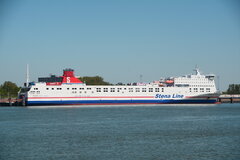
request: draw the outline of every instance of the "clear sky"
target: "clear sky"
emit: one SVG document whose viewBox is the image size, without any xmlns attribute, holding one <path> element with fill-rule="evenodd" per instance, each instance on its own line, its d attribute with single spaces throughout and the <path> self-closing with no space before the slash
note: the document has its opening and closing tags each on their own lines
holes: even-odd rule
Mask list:
<svg viewBox="0 0 240 160">
<path fill-rule="evenodd" d="M 51 74 L 62 75 L 63 68 L 74 68 L 77 76 L 93 76 L 98 75 L 104 77 L 105 81 L 112 83 L 122 82 L 126 83 L 139 81 L 141 74 L 143 81 L 148 82 L 159 79 L 160 77 L 179 76 L 191 73 L 197 64 L 203 73 L 214 73 L 220 77 L 220 89 L 225 91 L 230 83 L 240 83 L 240 2 L 236 0 L 5 0 L 1 0 L 0 6 L 0 85 L 5 81 L 11 81 L 20 86 L 25 81 L 26 73 L 26 64 L 30 65 L 30 81 L 37 81 L 37 77 L 46 76 Z"/>
</svg>

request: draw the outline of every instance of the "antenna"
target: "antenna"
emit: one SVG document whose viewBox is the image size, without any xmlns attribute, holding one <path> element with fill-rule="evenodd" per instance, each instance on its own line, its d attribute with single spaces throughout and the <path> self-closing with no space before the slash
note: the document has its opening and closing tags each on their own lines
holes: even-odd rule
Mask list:
<svg viewBox="0 0 240 160">
<path fill-rule="evenodd" d="M 199 70 L 198 65 L 196 65 L 194 71 L 196 71 L 196 75 L 200 75 L 200 71 Z"/>
<path fill-rule="evenodd" d="M 220 91 L 220 76 L 218 74 L 217 79 L 217 90 Z"/>
<path fill-rule="evenodd" d="M 26 84 L 28 87 L 29 81 L 29 64 L 27 64 L 26 77 Z"/>
<path fill-rule="evenodd" d="M 140 74 L 140 83 L 144 83 L 142 81 L 143 76 L 144 75 Z"/>
</svg>

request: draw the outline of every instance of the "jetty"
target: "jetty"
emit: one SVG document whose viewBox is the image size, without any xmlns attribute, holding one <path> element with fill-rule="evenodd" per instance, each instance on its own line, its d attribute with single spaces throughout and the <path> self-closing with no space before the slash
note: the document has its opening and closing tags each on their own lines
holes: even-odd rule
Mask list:
<svg viewBox="0 0 240 160">
<path fill-rule="evenodd" d="M 218 100 L 220 103 L 240 103 L 240 94 L 224 94 L 220 95 L 220 96 Z"/>
<path fill-rule="evenodd" d="M 12 98 L 3 98 L 5 99 L 0 99 L 0 106 L 19 106 L 19 105 L 22 101 L 22 99 Z"/>
</svg>

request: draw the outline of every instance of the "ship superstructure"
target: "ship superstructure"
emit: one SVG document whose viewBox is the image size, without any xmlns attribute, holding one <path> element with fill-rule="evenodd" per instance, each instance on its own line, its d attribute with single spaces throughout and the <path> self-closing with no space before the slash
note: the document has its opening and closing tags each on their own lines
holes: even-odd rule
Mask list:
<svg viewBox="0 0 240 160">
<path fill-rule="evenodd" d="M 196 74 L 185 75 L 187 76 L 165 78 L 149 83 L 134 83 L 130 85 L 87 85 L 74 76 L 74 70 L 70 69 L 65 69 L 63 72 L 63 76 L 57 77 L 52 75 L 51 77 L 39 78 L 39 82 L 35 83 L 29 83 L 27 87 L 23 87 L 18 96 L 23 99 L 23 105 L 31 106 L 32 105 L 119 105 L 142 104 L 188 104 L 216 103 L 219 96 L 219 94 L 216 88 L 214 79 L 215 75 L 211 74 L 207 75 L 202 75 L 197 68 L 195 70 Z"/>
</svg>

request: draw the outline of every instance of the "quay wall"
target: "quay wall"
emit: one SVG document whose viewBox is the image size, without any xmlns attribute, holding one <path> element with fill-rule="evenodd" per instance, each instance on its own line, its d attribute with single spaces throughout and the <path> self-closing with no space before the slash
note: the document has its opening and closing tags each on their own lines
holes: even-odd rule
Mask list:
<svg viewBox="0 0 240 160">
<path fill-rule="evenodd" d="M 0 106 L 17 106 L 23 101 L 21 99 L 11 98 L 6 98 L 4 99 L 0 99 Z"/>
</svg>

